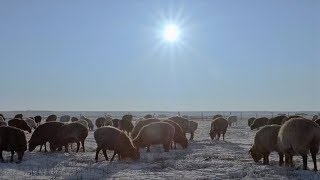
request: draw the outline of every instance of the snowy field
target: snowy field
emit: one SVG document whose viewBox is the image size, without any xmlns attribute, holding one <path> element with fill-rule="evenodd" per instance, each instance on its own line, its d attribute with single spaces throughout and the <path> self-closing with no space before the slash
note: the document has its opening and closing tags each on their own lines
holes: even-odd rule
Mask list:
<svg viewBox="0 0 320 180">
<path fill-rule="evenodd" d="M 38 148 L 33 152 L 26 151 L 22 164 L 17 164 L 8 162 L 0 164 L 0 179 L 104 179 L 108 178 L 123 179 L 244 179 L 254 179 L 258 178 L 269 179 L 320 179 L 320 173 L 311 171 L 298 170 L 302 165 L 302 158 L 297 156 L 294 159 L 297 167 L 293 168 L 278 166 L 278 157 L 276 153 L 272 153 L 270 160 L 270 165 L 255 164 L 247 152 L 252 144 L 254 135 L 256 131 L 251 131 L 247 125 L 247 120 L 240 121 L 237 126 L 228 128 L 225 141 L 211 141 L 209 136 L 210 124 L 211 120 L 206 120 L 202 121 L 198 121 L 199 126 L 196 132 L 194 141 L 189 141 L 189 147 L 184 151 L 180 147 L 176 150 L 170 150 L 170 152 L 164 152 L 162 146 L 153 146 L 150 153 L 146 153 L 146 149 L 140 149 L 141 157 L 140 161 L 118 161 L 117 156 L 114 162 L 106 162 L 101 151 L 98 164 L 94 161 L 96 144 L 91 131 L 85 142 L 86 152 L 75 153 L 74 151 L 69 153 L 59 152 L 51 153 L 38 152 Z M 10 152 L 3 152 L 5 160 L 9 160 L 10 156 Z M 313 169 L 310 155 L 308 158 L 309 161 L 308 168 Z M 110 158 L 113 152 L 108 152 Z M 27 138 L 30 138 L 31 134 L 27 134 Z"/>
</svg>

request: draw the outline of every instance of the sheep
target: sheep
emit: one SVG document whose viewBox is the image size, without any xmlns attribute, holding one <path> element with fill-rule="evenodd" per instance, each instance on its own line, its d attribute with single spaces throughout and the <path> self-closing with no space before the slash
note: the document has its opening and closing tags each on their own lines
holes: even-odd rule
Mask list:
<svg viewBox="0 0 320 180">
<path fill-rule="evenodd" d="M 269 119 L 265 117 L 260 117 L 262 118 L 258 118 L 254 120 L 250 127 L 251 130 L 258 129 L 259 131 L 259 128 L 268 124 Z"/>
<path fill-rule="evenodd" d="M 42 119 L 42 117 L 40 116 L 35 116 L 34 119 L 38 126 L 39 124 L 40 126 L 40 123 Z"/>
<path fill-rule="evenodd" d="M 215 115 L 214 115 L 212 119 L 214 120 L 214 119 L 222 117 L 220 118 L 224 117 L 223 116 L 219 114 Z"/>
<path fill-rule="evenodd" d="M 76 123 L 79 123 L 86 127 L 88 129 L 89 129 L 88 122 L 85 120 L 83 119 L 78 120 L 80 121 L 76 121 Z"/>
<path fill-rule="evenodd" d="M 293 118 L 304 118 L 302 116 L 298 115 L 293 115 L 291 116 L 290 116 L 286 118 L 283 119 L 282 124 L 283 124 L 287 121 Z"/>
<path fill-rule="evenodd" d="M 0 113 L 0 118 L 1 116 L 4 121 L 6 120 L 4 116 L 2 116 L 4 115 Z"/>
<path fill-rule="evenodd" d="M 189 140 L 193 140 L 194 136 L 194 132 L 195 132 L 198 126 L 198 123 L 197 123 L 193 121 L 189 121 L 189 124 L 187 133 L 190 133 L 191 135 Z"/>
<path fill-rule="evenodd" d="M 0 121 L 0 126 L 7 126 L 7 122 L 3 121 Z"/>
<path fill-rule="evenodd" d="M 184 134 L 188 131 L 189 125 L 189 121 L 185 118 L 178 116 L 173 116 L 175 117 L 170 117 L 169 120 L 171 120 L 175 122 L 180 125 L 180 126 L 182 129 L 184 133 Z"/>
<path fill-rule="evenodd" d="M 100 117 L 96 120 L 95 124 L 97 127 L 98 128 L 105 126 L 112 126 L 112 121 L 109 119 L 107 119 L 103 117 Z"/>
<path fill-rule="evenodd" d="M 16 114 L 14 117 L 14 119 L 21 119 L 22 120 L 23 119 L 23 115 L 21 114 Z"/>
<path fill-rule="evenodd" d="M 50 142 L 49 143 L 53 141 L 60 127 L 64 125 L 64 123 L 60 122 L 48 122 L 38 126 L 36 130 L 33 133 L 29 141 L 29 150 L 30 152 L 34 150 L 36 147 L 36 146 L 40 145 L 40 150 L 38 151 L 41 151 L 43 144 L 45 147 L 45 152 L 47 152 L 46 143 L 46 142 Z"/>
<path fill-rule="evenodd" d="M 150 114 L 148 114 L 144 116 L 144 120 L 145 119 L 153 118 L 154 117 Z"/>
<path fill-rule="evenodd" d="M 113 127 L 114 127 L 118 128 L 119 126 L 119 121 L 121 120 L 117 119 L 112 119 L 112 121 Z"/>
<path fill-rule="evenodd" d="M 148 147 L 147 148 L 147 152 L 150 152 L 150 146 L 153 145 L 158 144 L 162 144 L 165 152 L 169 152 L 170 147 L 171 143 L 172 142 L 174 137 L 175 131 L 174 127 L 170 124 L 165 122 L 156 122 L 145 126 L 142 128 L 137 136 L 133 141 L 134 146 L 138 148 Z"/>
<path fill-rule="evenodd" d="M 159 119 L 151 118 L 152 119 L 139 120 L 135 126 L 134 127 L 131 133 L 132 140 L 133 139 L 138 135 L 138 134 L 142 128 L 146 125 L 150 124 L 154 122 L 160 122 L 160 120 Z"/>
<path fill-rule="evenodd" d="M 72 117 L 71 120 L 71 122 L 75 122 L 79 120 L 78 118 L 74 117 Z"/>
<path fill-rule="evenodd" d="M 317 123 L 320 127 L 320 119 L 318 119 L 314 121 Z"/>
<path fill-rule="evenodd" d="M 229 126 L 232 126 L 232 124 L 236 123 L 237 126 L 237 116 L 229 116 L 227 119 Z"/>
<path fill-rule="evenodd" d="M 131 115 L 124 115 L 120 121 L 119 122 L 119 129 L 127 132 L 128 135 L 134 128 L 134 126 L 132 122 L 133 116 Z"/>
<path fill-rule="evenodd" d="M 21 163 L 24 153 L 27 149 L 27 141 L 24 132 L 17 128 L 8 126 L 1 126 L 0 129 L 0 160 L 3 164 L 4 161 L 2 153 L 4 151 L 10 151 L 11 153 L 11 157 L 10 161 L 12 162 L 14 153 L 15 151 L 18 155 L 18 161 L 15 163 Z"/>
<path fill-rule="evenodd" d="M 50 122 L 55 121 L 57 120 L 57 116 L 55 115 L 51 115 L 47 117 L 46 122 Z"/>
<path fill-rule="evenodd" d="M 250 127 L 256 118 L 254 117 L 252 117 L 248 119 L 248 126 Z"/>
<path fill-rule="evenodd" d="M 283 154 L 279 148 L 277 143 L 278 139 L 278 133 L 281 127 L 281 125 L 266 125 L 257 132 L 254 138 L 254 143 L 252 147 L 249 151 L 252 157 L 255 162 L 259 162 L 262 157 L 263 159 L 263 163 L 264 165 L 269 164 L 269 157 L 270 153 L 274 151 L 278 152 L 279 156 L 279 165 L 280 167 L 283 163 Z"/>
<path fill-rule="evenodd" d="M 163 120 L 160 122 L 165 122 L 170 124 L 175 128 L 175 132 L 173 140 L 174 144 L 174 149 L 176 149 L 176 143 L 180 144 L 183 149 L 187 148 L 188 146 L 188 141 L 181 128 L 178 124 L 170 120 Z M 172 150 L 172 147 L 171 148 Z"/>
<path fill-rule="evenodd" d="M 290 165 L 293 166 L 292 159 L 293 155 L 301 155 L 303 159 L 303 169 L 307 171 L 307 155 L 309 151 L 310 151 L 314 165 L 314 170 L 317 171 L 316 156 L 319 150 L 320 140 L 320 128 L 318 124 L 311 120 L 303 118 L 292 118 L 283 124 L 279 131 L 278 136 L 278 144 L 282 151 L 285 155 L 285 161 L 286 165 Z"/>
<path fill-rule="evenodd" d="M 94 125 L 90 119 L 83 116 L 81 116 L 80 119 L 85 119 L 83 120 L 87 121 L 89 129 L 90 130 L 94 130 Z"/>
<path fill-rule="evenodd" d="M 35 120 L 31 119 L 32 118 L 28 118 L 24 120 L 30 128 L 36 129 L 37 128 L 37 124 L 36 124 Z"/>
<path fill-rule="evenodd" d="M 102 127 L 97 129 L 94 133 L 94 137 L 97 144 L 95 160 L 98 161 L 98 155 L 100 151 L 101 150 L 102 150 L 105 158 L 108 162 L 108 157 L 106 151 L 107 150 L 111 150 L 115 151 L 110 161 L 113 161 L 114 158 L 117 153 L 118 155 L 119 160 L 126 158 L 130 158 L 134 160 L 138 160 L 140 158 L 140 154 L 138 149 L 134 147 L 134 146 L 130 138 L 122 131 L 114 127 L 108 126 L 106 127 Z"/>
<path fill-rule="evenodd" d="M 217 118 L 212 121 L 211 125 L 211 129 L 209 134 L 212 140 L 214 140 L 217 135 L 217 140 L 221 139 L 220 138 L 221 133 L 223 136 L 223 140 L 225 140 L 225 134 L 227 130 L 228 125 L 228 121 L 225 119 L 221 117 L 219 118 Z"/>
<path fill-rule="evenodd" d="M 75 122 L 75 123 L 66 124 L 62 126 L 59 128 L 55 138 L 54 138 L 52 142 L 50 142 L 50 149 L 53 151 L 58 150 L 56 149 L 61 150 L 63 145 L 65 148 L 65 152 L 68 152 L 68 143 L 77 143 L 77 148 L 76 152 L 78 152 L 80 147 L 80 141 L 83 149 L 83 152 L 85 152 L 84 142 L 86 138 L 88 135 L 88 130 L 86 127 L 79 123 Z"/>
<path fill-rule="evenodd" d="M 317 120 L 319 117 L 318 115 L 314 115 L 312 118 L 313 121 Z"/>
<path fill-rule="evenodd" d="M 277 125 L 282 125 L 283 118 L 284 119 L 288 117 L 284 115 L 279 115 L 281 116 L 277 116 L 269 119 L 268 121 L 268 125 L 276 124 Z"/>
<path fill-rule="evenodd" d="M 8 125 L 14 127 L 18 128 L 22 130 L 29 131 L 27 132 L 31 133 L 31 129 L 25 121 L 20 119 L 13 119 L 8 121 Z"/>
<path fill-rule="evenodd" d="M 0 118 L 0 122 L 5 122 L 5 120 L 1 115 Z"/>
<path fill-rule="evenodd" d="M 69 115 L 65 115 L 60 117 L 60 122 L 69 122 L 71 118 Z"/>
</svg>

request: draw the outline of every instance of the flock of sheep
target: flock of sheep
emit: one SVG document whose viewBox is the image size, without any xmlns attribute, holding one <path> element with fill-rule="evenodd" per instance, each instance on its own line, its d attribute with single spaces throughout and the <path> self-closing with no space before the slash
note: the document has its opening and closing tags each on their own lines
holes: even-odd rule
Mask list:
<svg viewBox="0 0 320 180">
<path fill-rule="evenodd" d="M 156 119 L 152 115 L 148 115 L 140 119 L 133 125 L 133 115 L 125 115 L 120 119 L 114 119 L 108 116 L 98 118 L 95 122 L 97 128 L 94 132 L 94 138 L 97 144 L 95 160 L 98 161 L 98 156 L 101 150 L 106 160 L 108 161 L 107 150 L 113 150 L 112 162 L 117 154 L 119 159 L 128 159 L 136 160 L 140 158 L 139 148 L 147 148 L 147 152 L 150 152 L 150 145 L 162 144 L 165 152 L 177 147 L 177 143 L 184 149 L 188 147 L 188 140 L 185 133 L 190 133 L 190 140 L 194 139 L 194 133 L 198 127 L 198 123 L 179 116 L 171 117 L 167 119 Z M 292 157 L 295 155 L 301 155 L 303 159 L 303 169 L 307 170 L 307 155 L 310 151 L 314 165 L 314 170 L 317 170 L 316 155 L 319 151 L 320 139 L 320 120 L 316 114 L 311 120 L 298 116 L 290 116 L 280 115 L 269 119 L 264 117 L 248 119 L 248 124 L 251 130 L 258 129 L 254 139 L 253 145 L 249 152 L 256 163 L 263 159 L 263 164 L 269 164 L 269 154 L 274 151 L 278 152 L 279 156 L 279 165 L 293 166 Z M 39 116 L 23 119 L 22 113 L 17 115 L 6 123 L 5 118 L 0 113 L 0 159 L 3 163 L 2 151 L 11 151 L 11 162 L 15 151 L 18 155 L 18 159 L 17 164 L 21 162 L 24 153 L 27 149 L 27 143 L 24 131 L 33 132 L 29 141 L 29 151 L 33 151 L 38 145 L 42 151 L 42 145 L 47 152 L 46 142 L 49 142 L 51 151 L 61 151 L 63 147 L 67 153 L 69 147 L 73 143 L 77 144 L 76 152 L 78 152 L 81 144 L 83 152 L 85 152 L 85 148 L 84 144 L 89 130 L 94 130 L 94 126 L 91 120 L 83 116 L 79 118 L 71 117 L 67 115 L 61 116 L 59 122 L 56 115 L 51 115 L 46 118 L 45 123 L 41 123 L 42 118 Z M 219 140 L 222 134 L 224 140 L 228 126 L 237 125 L 237 116 L 230 116 L 226 119 L 219 114 L 213 117 L 209 134 L 212 140 L 215 139 Z"/>
</svg>

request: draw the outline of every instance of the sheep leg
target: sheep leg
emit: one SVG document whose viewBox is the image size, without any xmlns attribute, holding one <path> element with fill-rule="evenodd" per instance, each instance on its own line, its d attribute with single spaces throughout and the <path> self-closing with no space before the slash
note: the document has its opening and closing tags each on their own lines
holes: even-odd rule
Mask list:
<svg viewBox="0 0 320 180">
<path fill-rule="evenodd" d="M 223 133 L 223 142 L 225 139 L 225 133 Z"/>
<path fill-rule="evenodd" d="M 106 151 L 106 149 L 102 149 L 104 157 L 105 157 L 106 161 L 108 161 L 108 157 Z"/>
<path fill-rule="evenodd" d="M 41 143 L 39 152 L 41 152 L 43 144 L 42 145 Z"/>
<path fill-rule="evenodd" d="M 310 151 L 314 165 L 314 171 L 318 171 L 317 170 L 316 155 L 319 150 L 319 147 L 318 146 L 310 148 Z"/>
<path fill-rule="evenodd" d="M 147 153 L 150 152 L 150 146 L 148 146 L 147 149 Z"/>
<path fill-rule="evenodd" d="M 220 136 L 220 131 L 217 135 L 218 139 L 219 142 Z"/>
<path fill-rule="evenodd" d="M 169 150 L 170 144 L 163 144 L 163 149 L 164 147 L 165 152 L 169 152 Z"/>
<path fill-rule="evenodd" d="M 46 143 L 46 141 L 44 144 L 45 152 L 47 152 Z"/>
<path fill-rule="evenodd" d="M 100 151 L 102 148 L 98 146 L 96 150 L 96 154 L 95 159 L 97 163 L 98 161 L 98 155 Z M 106 160 L 109 160 L 107 158 L 106 156 Z"/>
<path fill-rule="evenodd" d="M 77 154 L 80 148 L 80 142 L 77 142 L 77 148 L 76 152 Z"/>
<path fill-rule="evenodd" d="M 174 142 L 174 149 L 177 149 L 176 144 L 178 144 Z"/>
<path fill-rule="evenodd" d="M 282 166 L 284 162 L 283 159 L 284 156 L 283 153 L 278 153 L 279 155 L 279 166 Z"/>
<path fill-rule="evenodd" d="M 10 162 L 13 162 L 14 151 L 12 149 L 11 151 L 11 155 Z"/>
<path fill-rule="evenodd" d="M 303 154 L 301 155 L 303 159 L 303 170 L 307 170 L 307 154 Z"/>
<path fill-rule="evenodd" d="M 194 133 L 192 132 L 190 133 L 191 135 L 189 140 L 193 140 L 194 136 Z"/>
<path fill-rule="evenodd" d="M 68 152 L 68 143 L 67 143 L 63 146 L 65 146 L 65 152 Z"/>
<path fill-rule="evenodd" d="M 85 152 L 84 141 L 83 139 L 81 142 L 83 150 L 83 152 Z"/>
<path fill-rule="evenodd" d="M 3 158 L 2 151 L 1 149 L 0 151 L 0 159 L 1 163 L 4 163 L 5 162 Z"/>
<path fill-rule="evenodd" d="M 17 164 L 21 163 L 23 155 L 24 155 L 24 151 L 19 151 L 17 152 L 18 156 L 18 161 L 16 162 Z"/>
</svg>

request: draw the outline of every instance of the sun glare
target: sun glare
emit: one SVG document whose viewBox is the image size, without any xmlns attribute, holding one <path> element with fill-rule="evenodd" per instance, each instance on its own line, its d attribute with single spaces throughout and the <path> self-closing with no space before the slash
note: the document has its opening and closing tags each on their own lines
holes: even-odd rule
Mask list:
<svg viewBox="0 0 320 180">
<path fill-rule="evenodd" d="M 178 26 L 174 24 L 169 24 L 164 27 L 163 36 L 164 39 L 169 42 L 176 42 L 178 39 L 180 34 L 180 30 Z"/>
</svg>

